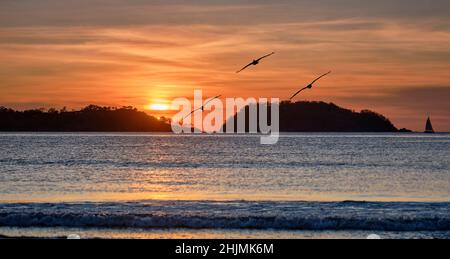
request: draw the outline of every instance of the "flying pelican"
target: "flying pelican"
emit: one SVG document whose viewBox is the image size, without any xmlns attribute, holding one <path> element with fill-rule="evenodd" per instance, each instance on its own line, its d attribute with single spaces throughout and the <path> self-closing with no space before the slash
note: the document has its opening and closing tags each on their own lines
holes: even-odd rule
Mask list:
<svg viewBox="0 0 450 259">
<path fill-rule="evenodd" d="M 325 76 L 331 73 L 333 71 L 329 71 L 329 72 L 322 75 L 316 79 L 307 86 L 301 89 L 293 95 L 290 99 L 292 102 L 292 99 L 296 96 L 301 92 L 307 89 L 309 89 L 313 88 L 313 84 Z"/>
<path fill-rule="evenodd" d="M 203 105 L 199 108 L 194 110 L 186 116 L 183 120 L 184 120 L 195 112 L 199 110 L 205 111 L 204 110 L 205 106 L 209 103 L 216 99 L 220 98 L 222 96 L 220 95 L 219 95 L 215 97 L 210 99 Z"/>
<path fill-rule="evenodd" d="M 269 54 L 252 61 L 252 62 L 247 65 L 240 70 L 235 73 L 239 73 L 251 66 L 253 65 L 254 66 L 259 64 L 261 60 L 266 58 L 275 54 L 275 52 L 273 52 Z"/>
</svg>

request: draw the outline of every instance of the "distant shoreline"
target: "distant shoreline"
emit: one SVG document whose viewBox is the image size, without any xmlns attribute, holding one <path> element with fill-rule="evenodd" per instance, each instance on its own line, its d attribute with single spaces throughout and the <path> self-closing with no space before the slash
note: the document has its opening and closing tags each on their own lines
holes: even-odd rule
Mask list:
<svg viewBox="0 0 450 259">
<path fill-rule="evenodd" d="M 153 132 L 172 132 L 171 120 L 165 117 L 157 118 L 129 106 L 119 108 L 115 107 L 105 107 L 90 105 L 82 109 L 69 111 L 65 108 L 61 110 L 51 109 L 45 110 L 41 109 L 18 111 L 0 106 L 0 132 L 124 132 L 148 133 Z M 394 126 L 390 120 L 381 114 L 368 110 L 358 112 L 340 107 L 332 103 L 318 102 L 282 102 L 279 107 L 279 132 L 286 133 L 304 133 L 321 132 L 350 133 L 413 132 L 404 128 L 400 129 Z M 245 132 L 249 132 L 249 106 L 245 106 L 233 117 L 224 122 L 222 126 L 222 132 L 230 132 L 230 130 L 226 130 L 229 125 L 238 125 L 232 121 L 236 122 L 239 115 L 245 115 L 246 121 Z M 238 132 L 236 126 L 231 132 Z"/>
</svg>

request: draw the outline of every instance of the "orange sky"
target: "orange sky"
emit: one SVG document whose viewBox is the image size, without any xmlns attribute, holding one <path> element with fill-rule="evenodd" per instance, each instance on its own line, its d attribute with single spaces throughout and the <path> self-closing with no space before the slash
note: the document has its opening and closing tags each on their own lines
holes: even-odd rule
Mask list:
<svg viewBox="0 0 450 259">
<path fill-rule="evenodd" d="M 49 107 L 79 108 L 89 104 L 116 106 L 132 105 L 147 110 L 150 104 L 166 104 L 176 97 L 192 97 L 194 89 L 202 89 L 207 97 L 221 94 L 225 97 L 275 97 L 286 99 L 318 75 L 333 69 L 333 74 L 317 84 L 314 90 L 302 93 L 297 100 L 314 100 L 330 102 L 352 109 L 372 109 L 389 117 L 397 127 L 405 127 L 423 131 L 426 116 L 430 114 L 438 131 L 450 131 L 450 16 L 450 1 L 436 0 L 431 2 L 415 0 L 381 1 L 342 0 L 337 4 L 333 0 L 277 1 L 192 0 L 146 1 L 93 0 L 69 1 L 44 0 L 22 1 L 2 0 L 0 4 L 0 105 L 18 109 Z M 234 72 L 251 60 L 273 51 L 277 53 L 273 56 L 239 75 Z"/>
</svg>

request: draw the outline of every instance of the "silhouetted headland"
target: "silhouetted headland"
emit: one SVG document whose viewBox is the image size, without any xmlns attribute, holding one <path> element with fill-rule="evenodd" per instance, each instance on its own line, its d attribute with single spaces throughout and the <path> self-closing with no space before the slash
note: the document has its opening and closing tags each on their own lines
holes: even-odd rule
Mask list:
<svg viewBox="0 0 450 259">
<path fill-rule="evenodd" d="M 51 109 L 47 111 L 39 110 L 15 111 L 11 109 L 0 107 L 0 131 L 15 131 L 54 132 L 149 132 L 166 132 L 171 131 L 171 125 L 166 121 L 160 120 L 136 109 L 132 107 L 126 107 L 118 108 L 90 105 L 78 111 L 71 111 Z"/>
<path fill-rule="evenodd" d="M 342 108 L 332 103 L 318 102 L 303 102 L 294 103 L 288 102 L 282 102 L 280 105 L 280 131 L 283 132 L 410 132 L 410 130 L 404 129 L 398 130 L 391 122 L 391 121 L 382 115 L 372 111 L 364 110 L 360 112 L 356 112 L 351 110 Z M 249 108 L 248 105 L 243 111 L 246 115 L 246 133 L 249 129 L 248 120 Z M 233 118 L 235 122 L 234 132 L 236 132 L 237 119 L 237 115 Z M 228 122 L 223 125 L 225 131 Z M 270 108 L 268 121 L 270 122 Z"/>
<path fill-rule="evenodd" d="M 171 132 L 170 120 L 164 118 L 159 119 L 131 107 L 125 107 L 119 108 L 90 105 L 80 110 L 72 111 L 51 109 L 47 110 L 38 109 L 22 111 L 17 111 L 0 106 L 0 131 L 11 132 L 15 131 L 36 132 Z M 375 112 L 365 110 L 357 112 L 339 107 L 332 103 L 316 102 L 300 102 L 294 103 L 282 102 L 280 106 L 280 132 L 410 132 L 405 129 L 398 130 L 386 117 Z M 246 112 L 248 118 L 249 107 L 240 112 Z M 237 120 L 237 114 L 233 119 Z M 246 122 L 248 131 L 248 119 Z M 226 123 L 222 126 L 226 129 Z"/>
</svg>

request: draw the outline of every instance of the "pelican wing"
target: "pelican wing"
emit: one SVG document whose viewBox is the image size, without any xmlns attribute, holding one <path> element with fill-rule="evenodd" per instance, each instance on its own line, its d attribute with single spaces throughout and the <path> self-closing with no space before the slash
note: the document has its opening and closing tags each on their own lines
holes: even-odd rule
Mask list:
<svg viewBox="0 0 450 259">
<path fill-rule="evenodd" d="M 222 96 L 220 95 L 217 96 L 212 98 L 205 103 L 203 107 L 207 105 L 209 103 L 216 99 L 220 98 Z"/>
<path fill-rule="evenodd" d="M 295 97 L 300 93 L 308 88 L 309 87 L 305 87 L 301 89 L 293 95 L 290 99 L 291 100 Z"/>
<path fill-rule="evenodd" d="M 327 75 L 328 75 L 333 71 L 330 71 L 322 75 L 316 79 L 311 83 L 311 85 L 318 81 L 319 80 Z"/>
<path fill-rule="evenodd" d="M 193 110 L 193 111 L 183 118 L 183 120 L 184 120 L 194 113 L 195 112 L 201 109 L 202 108 L 200 108 Z"/>
<path fill-rule="evenodd" d="M 235 73 L 239 73 L 251 66 L 253 63 L 252 61 L 251 63 L 250 63 L 244 67 L 240 70 Z"/>
<path fill-rule="evenodd" d="M 194 110 L 190 113 L 183 119 L 185 119 L 191 115 L 195 112 L 202 109 L 209 103 L 216 99 L 220 98 L 221 96 L 222 95 L 217 95 L 219 96 L 214 97 L 209 100 L 202 106 L 201 107 Z"/>
<path fill-rule="evenodd" d="M 275 54 L 275 52 L 273 52 L 269 54 L 259 58 L 259 59 L 256 60 L 259 61 L 266 58 Z"/>
</svg>

